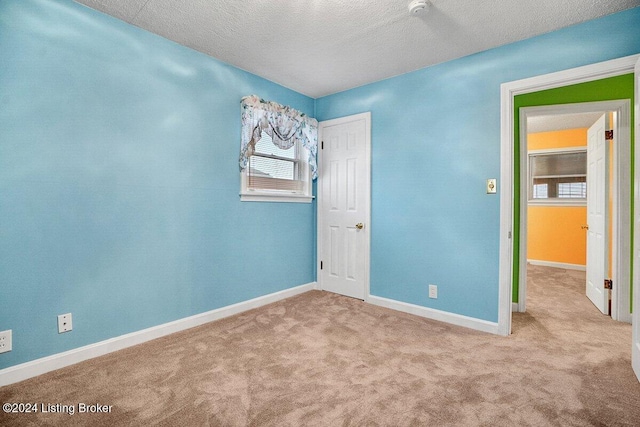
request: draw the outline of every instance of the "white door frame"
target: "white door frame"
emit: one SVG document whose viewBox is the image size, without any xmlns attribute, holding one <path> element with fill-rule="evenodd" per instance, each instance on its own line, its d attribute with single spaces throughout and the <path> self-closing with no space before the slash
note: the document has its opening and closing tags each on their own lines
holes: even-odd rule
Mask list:
<svg viewBox="0 0 640 427">
<path fill-rule="evenodd" d="M 360 231 L 365 233 L 364 237 L 366 249 L 364 256 L 365 271 L 364 276 L 364 282 L 365 294 L 364 301 L 368 301 L 370 294 L 370 268 L 371 216 L 371 112 L 362 113 L 320 122 L 318 126 L 318 142 L 321 148 L 324 127 L 342 124 L 363 119 L 365 120 L 365 157 L 366 175 L 369 186 L 366 199 L 365 216 L 366 226 Z M 317 158 L 318 168 L 316 213 L 317 219 L 317 285 L 320 290 L 324 289 L 322 281 L 321 266 L 321 259 L 323 252 L 322 244 L 323 240 L 321 235 L 323 228 L 324 217 L 321 209 L 322 205 L 322 172 L 322 149 L 319 149 Z"/>
<path fill-rule="evenodd" d="M 513 163 L 514 145 L 514 97 L 518 95 L 621 75 L 633 73 L 635 64 L 639 60 L 640 54 L 626 57 L 549 74 L 501 84 L 501 173 L 500 212 L 499 304 L 498 323 L 498 334 L 507 336 L 511 331 L 512 293 L 513 277 L 513 242 L 512 237 L 514 217 L 513 207 L 514 203 L 514 167 Z M 636 183 L 640 175 L 637 167 L 634 178 Z M 640 268 L 634 261 L 634 268 Z"/>
<path fill-rule="evenodd" d="M 640 230 L 634 233 L 633 265 L 635 267 L 633 275 L 633 303 L 632 326 L 632 368 L 639 381 L 640 379 L 640 287 L 639 283 L 640 279 L 639 262 L 637 262 L 640 251 Z M 640 60 L 634 68 L 634 90 L 635 98 L 634 102 L 635 122 L 635 135 L 640 135 L 640 123 L 638 119 L 640 115 Z M 634 195 L 635 210 L 633 219 L 634 229 L 640 224 L 640 211 L 637 210 L 640 205 L 640 173 L 636 170 L 634 181 L 635 188 Z M 634 154 L 636 168 L 640 163 L 640 150 L 636 149 Z"/>
<path fill-rule="evenodd" d="M 519 288 L 517 312 L 526 312 L 527 264 L 527 234 L 528 220 L 527 204 L 528 183 L 527 118 L 542 115 L 601 112 L 615 112 L 614 134 L 615 138 L 613 158 L 614 163 L 613 188 L 612 194 L 613 198 L 612 233 L 613 240 L 612 255 L 612 277 L 614 285 L 612 292 L 612 318 L 620 321 L 631 322 L 631 315 L 628 309 L 630 305 L 630 288 L 631 278 L 630 269 L 631 233 L 630 208 L 631 180 L 630 176 L 631 166 L 631 145 L 630 128 L 631 106 L 630 100 L 602 101 L 534 107 L 525 107 L 520 109 L 520 234 Z M 620 198 L 620 194 L 628 196 Z"/>
</svg>

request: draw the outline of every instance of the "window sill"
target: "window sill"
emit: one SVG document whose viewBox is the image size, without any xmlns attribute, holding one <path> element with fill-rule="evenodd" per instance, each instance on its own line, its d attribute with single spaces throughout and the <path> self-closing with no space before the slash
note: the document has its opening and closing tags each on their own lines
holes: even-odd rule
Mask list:
<svg viewBox="0 0 640 427">
<path fill-rule="evenodd" d="M 274 202 L 297 203 L 311 203 L 315 196 L 311 196 L 296 194 L 285 194 L 262 192 L 252 192 L 250 193 L 240 193 L 240 200 L 244 202 Z"/>
<path fill-rule="evenodd" d="M 582 206 L 586 207 L 587 203 L 586 200 L 573 200 L 569 199 L 559 200 L 540 199 L 536 200 L 529 200 L 528 203 L 529 206 L 555 206 L 559 207 L 572 206 Z"/>
</svg>

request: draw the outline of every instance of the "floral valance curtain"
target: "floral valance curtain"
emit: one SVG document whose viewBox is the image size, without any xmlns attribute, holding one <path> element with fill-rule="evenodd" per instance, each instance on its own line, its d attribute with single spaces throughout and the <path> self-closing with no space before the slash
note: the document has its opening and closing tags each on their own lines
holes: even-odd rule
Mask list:
<svg viewBox="0 0 640 427">
<path fill-rule="evenodd" d="M 255 95 L 242 97 L 241 103 L 242 117 L 241 149 L 239 162 L 241 171 L 246 170 L 248 159 L 255 151 L 255 145 L 261 138 L 263 131 L 273 139 L 273 144 L 282 149 L 289 149 L 298 141 L 305 147 L 309 154 L 308 163 L 314 180 L 317 176 L 317 120 L 306 115 L 290 107 L 264 100 Z"/>
</svg>

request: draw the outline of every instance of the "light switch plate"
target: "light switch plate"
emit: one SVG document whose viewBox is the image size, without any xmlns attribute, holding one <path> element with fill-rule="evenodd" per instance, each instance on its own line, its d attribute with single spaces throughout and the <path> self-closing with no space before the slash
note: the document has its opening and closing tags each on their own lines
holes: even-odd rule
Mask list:
<svg viewBox="0 0 640 427">
<path fill-rule="evenodd" d="M 487 194 L 496 194 L 497 190 L 497 179 L 493 178 L 491 179 L 487 179 Z"/>
</svg>

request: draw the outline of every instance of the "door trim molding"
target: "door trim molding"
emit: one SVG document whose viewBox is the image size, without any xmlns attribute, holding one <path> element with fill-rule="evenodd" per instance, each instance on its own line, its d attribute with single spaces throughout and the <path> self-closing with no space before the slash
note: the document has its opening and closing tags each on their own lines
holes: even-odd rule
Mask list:
<svg viewBox="0 0 640 427">
<path fill-rule="evenodd" d="M 632 368 L 637 379 L 640 380 L 640 287 L 638 283 L 640 279 L 640 266 L 638 261 L 638 256 L 640 252 L 640 230 L 636 229 L 640 221 L 640 193 L 639 189 L 640 185 L 640 172 L 637 171 L 640 166 L 640 150 L 636 149 L 634 153 L 634 158 L 636 167 L 633 179 L 635 187 L 634 196 L 635 210 L 632 219 L 634 232 L 634 243 L 632 261 L 634 267 L 632 288 L 633 293 L 632 335 L 632 350 L 631 354 Z M 640 113 L 640 60 L 634 65 L 634 93 L 635 97 L 633 106 L 636 119 L 634 123 L 635 135 L 640 135 L 640 123 L 639 119 Z"/>
<path fill-rule="evenodd" d="M 366 175 L 369 188 L 366 199 L 366 212 L 365 216 L 366 220 L 366 227 L 364 227 L 366 246 L 368 249 L 364 255 L 365 272 L 364 275 L 364 301 L 369 301 L 370 295 L 370 264 L 371 242 L 371 229 L 372 225 L 371 220 L 371 111 L 324 121 L 319 122 L 318 127 L 318 141 L 322 144 L 323 132 L 324 127 L 343 124 L 364 119 L 365 121 L 365 155 Z M 316 282 L 319 290 L 324 290 L 321 271 L 322 242 L 323 240 L 321 234 L 323 227 L 324 218 L 321 210 L 322 204 L 322 183 L 323 159 L 322 150 L 319 150 L 317 159 L 318 167 L 318 176 L 316 184 L 316 193 L 317 241 Z"/>
<path fill-rule="evenodd" d="M 507 336 L 511 331 L 511 317 L 513 274 L 513 245 L 512 235 L 514 223 L 514 173 L 513 169 L 514 135 L 514 97 L 518 95 L 626 74 L 634 72 L 634 67 L 640 55 L 633 55 L 625 57 L 562 71 L 501 84 L 501 168 L 500 217 L 499 282 L 498 334 Z"/>
</svg>

